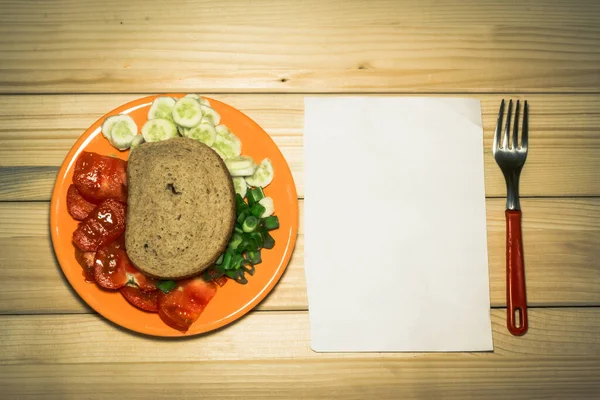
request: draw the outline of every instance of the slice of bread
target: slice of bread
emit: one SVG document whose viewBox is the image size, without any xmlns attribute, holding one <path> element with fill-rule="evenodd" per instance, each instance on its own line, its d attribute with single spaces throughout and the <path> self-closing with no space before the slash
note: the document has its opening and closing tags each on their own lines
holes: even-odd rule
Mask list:
<svg viewBox="0 0 600 400">
<path fill-rule="evenodd" d="M 236 216 L 235 195 L 231 177 L 223 161 L 210 147 L 189 138 L 175 138 L 164 141 L 142 144 L 131 152 L 127 168 L 128 182 L 128 206 L 125 239 L 127 254 L 136 267 L 149 276 L 162 279 L 180 279 L 196 275 L 212 265 L 225 250 L 233 230 Z"/>
</svg>

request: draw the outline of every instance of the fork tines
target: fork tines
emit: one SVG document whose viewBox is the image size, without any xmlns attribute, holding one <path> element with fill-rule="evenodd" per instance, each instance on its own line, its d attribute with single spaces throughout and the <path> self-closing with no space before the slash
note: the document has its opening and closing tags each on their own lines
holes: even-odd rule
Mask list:
<svg viewBox="0 0 600 400">
<path fill-rule="evenodd" d="M 526 99 L 524 102 L 523 119 L 523 123 L 521 135 L 521 141 L 520 148 L 518 143 L 519 131 L 520 102 L 518 99 L 516 102 L 513 131 L 511 136 L 510 128 L 512 116 L 513 103 L 512 99 L 509 101 L 506 122 L 504 130 L 504 134 L 501 142 L 502 131 L 505 102 L 503 98 L 500 106 L 493 144 L 493 150 L 495 154 L 497 149 L 506 150 L 516 150 L 527 151 L 528 141 L 528 105 Z M 509 145 L 509 137 L 510 139 L 510 148 Z"/>
</svg>

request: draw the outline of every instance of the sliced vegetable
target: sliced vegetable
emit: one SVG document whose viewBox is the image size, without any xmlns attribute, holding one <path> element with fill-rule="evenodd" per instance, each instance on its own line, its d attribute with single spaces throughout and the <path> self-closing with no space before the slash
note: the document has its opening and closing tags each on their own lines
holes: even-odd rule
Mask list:
<svg viewBox="0 0 600 400">
<path fill-rule="evenodd" d="M 241 155 L 241 146 L 235 141 L 224 137 L 217 134 L 214 143 L 212 147 L 222 153 L 225 157 L 225 159 L 232 158 L 236 157 Z"/>
<path fill-rule="evenodd" d="M 126 300 L 133 305 L 138 308 L 144 311 L 153 312 L 158 312 L 158 297 L 159 291 L 155 289 L 156 290 L 150 291 L 145 291 L 135 286 L 125 286 L 120 289 L 121 293 Z"/>
<path fill-rule="evenodd" d="M 148 115 L 148 119 L 154 119 L 159 118 L 168 120 L 173 121 L 172 111 L 174 106 L 175 106 L 176 100 L 171 97 L 165 97 L 157 97 L 152 104 L 149 110 Z"/>
<path fill-rule="evenodd" d="M 255 171 L 252 175 L 245 178 L 247 183 L 251 186 L 260 187 L 265 187 L 269 185 L 272 181 L 274 176 L 274 172 L 272 164 L 270 158 L 265 158 L 258 166 Z"/>
<path fill-rule="evenodd" d="M 255 217 L 251 215 L 251 216 L 246 217 L 243 222 L 242 227 L 243 231 L 247 233 L 249 232 L 253 232 L 258 227 L 259 219 Z"/>
<path fill-rule="evenodd" d="M 252 158 L 247 156 L 239 156 L 225 160 L 225 163 L 230 173 L 233 177 L 246 176 L 252 175 L 256 167 Z"/>
<path fill-rule="evenodd" d="M 209 146 L 213 146 L 216 136 L 216 132 L 213 125 L 208 122 L 203 122 L 192 128 L 183 128 L 183 136 L 193 139 L 197 140 Z"/>
<path fill-rule="evenodd" d="M 123 115 L 116 115 L 108 117 L 103 121 L 101 128 L 101 131 L 103 135 L 106 139 L 110 140 L 110 133 L 113 126 L 119 119 Z"/>
<path fill-rule="evenodd" d="M 138 132 L 138 128 L 133 118 L 128 115 L 116 115 L 107 118 L 103 123 L 102 130 L 103 135 L 109 140 L 112 145 L 120 150 L 124 150 L 128 148 L 133 138 Z"/>
<path fill-rule="evenodd" d="M 260 250 L 255 250 L 257 251 L 249 251 L 247 254 L 248 258 L 248 262 L 249 261 L 254 265 L 260 264 L 262 262 Z"/>
<path fill-rule="evenodd" d="M 124 250 L 112 243 L 108 245 L 100 247 L 96 254 L 94 265 L 94 273 L 95 281 L 102 287 L 108 289 L 119 289 L 127 284 L 127 276 L 125 266 L 127 256 Z"/>
<path fill-rule="evenodd" d="M 263 222 L 264 226 L 267 230 L 274 230 L 279 228 L 279 220 L 277 216 L 270 216 L 262 220 L 264 221 Z"/>
<path fill-rule="evenodd" d="M 209 122 L 214 126 L 218 125 L 220 122 L 221 118 L 219 113 L 209 106 L 201 104 L 201 109 L 203 116 L 203 121 L 205 121 Z"/>
<path fill-rule="evenodd" d="M 233 180 L 233 184 L 235 192 L 241 196 L 242 198 L 246 196 L 247 190 L 247 185 L 245 179 L 242 177 L 234 177 Z"/>
<path fill-rule="evenodd" d="M 261 187 L 257 187 L 255 188 L 250 190 L 247 196 L 249 205 L 252 206 L 256 203 L 263 199 L 265 196 L 264 192 Z"/>
<path fill-rule="evenodd" d="M 199 102 L 192 98 L 185 97 L 178 100 L 175 104 L 172 111 L 173 119 L 175 123 L 183 127 L 190 128 L 194 127 L 200 123 L 203 115 Z"/>
<path fill-rule="evenodd" d="M 251 208 L 251 214 L 259 219 L 262 215 L 266 210 L 266 208 L 262 205 L 259 203 L 255 203 Z"/>
<path fill-rule="evenodd" d="M 236 250 L 240 245 L 242 243 L 243 239 L 242 235 L 236 232 L 234 232 L 228 246 L 228 248 L 232 250 Z"/>
<path fill-rule="evenodd" d="M 132 150 L 139 146 L 140 144 L 144 143 L 144 140 L 143 135 L 136 135 L 133 139 L 131 143 L 130 149 Z"/>
<path fill-rule="evenodd" d="M 270 197 L 264 197 L 263 199 L 259 200 L 259 204 L 263 206 L 265 210 L 262 215 L 258 216 L 261 218 L 265 218 L 272 215 L 274 212 L 274 206 L 273 199 Z"/>
<path fill-rule="evenodd" d="M 187 94 L 183 97 L 188 98 L 192 98 L 198 101 L 200 101 L 201 100 L 201 96 L 197 94 Z"/>
<path fill-rule="evenodd" d="M 141 129 L 143 137 L 146 142 L 155 142 L 169 139 L 178 136 L 177 126 L 172 121 L 165 119 L 157 118 L 157 119 L 148 120 Z"/>
<path fill-rule="evenodd" d="M 173 328 L 181 331 L 186 332 L 190 327 L 199 317 L 216 293 L 217 287 L 214 282 L 207 282 L 200 278 L 177 281 L 177 286 L 168 293 L 159 292 L 158 299 L 158 313 L 161 320 Z"/>
<path fill-rule="evenodd" d="M 275 244 L 275 240 L 273 238 L 269 233 L 270 232 L 265 231 L 263 237 L 263 248 L 267 249 L 271 249 L 273 248 Z"/>
<path fill-rule="evenodd" d="M 233 142 L 238 146 L 241 152 L 242 145 L 241 140 L 234 134 L 229 130 L 227 126 L 226 126 L 222 124 L 215 126 L 215 128 L 217 135 L 222 137 L 223 138 Z"/>
</svg>

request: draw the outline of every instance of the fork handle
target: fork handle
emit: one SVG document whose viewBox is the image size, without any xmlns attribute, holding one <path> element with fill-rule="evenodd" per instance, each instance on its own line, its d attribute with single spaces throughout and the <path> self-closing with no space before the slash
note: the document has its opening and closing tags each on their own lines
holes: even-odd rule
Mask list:
<svg viewBox="0 0 600 400">
<path fill-rule="evenodd" d="M 520 210 L 506 210 L 506 232 L 507 236 L 506 249 L 507 277 L 507 326 L 510 333 L 517 336 L 524 335 L 528 329 L 528 322 L 527 309 L 524 265 Z"/>
</svg>

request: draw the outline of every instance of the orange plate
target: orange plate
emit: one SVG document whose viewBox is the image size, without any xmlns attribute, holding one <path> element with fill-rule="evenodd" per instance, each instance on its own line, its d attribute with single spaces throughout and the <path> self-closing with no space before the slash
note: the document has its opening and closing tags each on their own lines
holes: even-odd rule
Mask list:
<svg viewBox="0 0 600 400">
<path fill-rule="evenodd" d="M 85 302 L 103 316 L 117 324 L 134 331 L 155 336 L 190 336 L 210 331 L 226 325 L 240 318 L 263 300 L 278 282 L 288 264 L 295 244 L 298 226 L 298 203 L 296 189 L 290 169 L 277 146 L 263 129 L 243 113 L 226 104 L 209 98 L 211 105 L 221 116 L 222 122 L 241 139 L 243 154 L 251 156 L 258 162 L 268 156 L 272 161 L 275 173 L 274 180 L 265 190 L 266 195 L 273 198 L 276 213 L 280 221 L 280 229 L 271 232 L 277 244 L 270 250 L 263 250 L 262 263 L 257 266 L 255 275 L 249 278 L 245 286 L 232 281 L 220 288 L 201 316 L 185 334 L 171 328 L 162 322 L 157 314 L 143 312 L 129 304 L 120 293 L 102 290 L 95 284 L 85 283 L 82 271 L 74 256 L 74 246 L 70 238 L 78 223 L 68 215 L 66 204 L 66 192 L 72 181 L 74 164 L 79 154 L 84 150 L 106 155 L 114 154 L 123 159 L 128 159 L 128 152 L 118 152 L 101 134 L 101 124 L 106 117 L 117 114 L 130 114 L 140 129 L 146 121 L 148 109 L 157 96 L 149 96 L 126 104 L 110 112 L 94 123 L 77 141 L 67 155 L 59 171 L 52 195 L 50 225 L 54 249 L 63 272 L 72 286 Z M 180 93 L 165 96 L 182 97 Z"/>
</svg>

